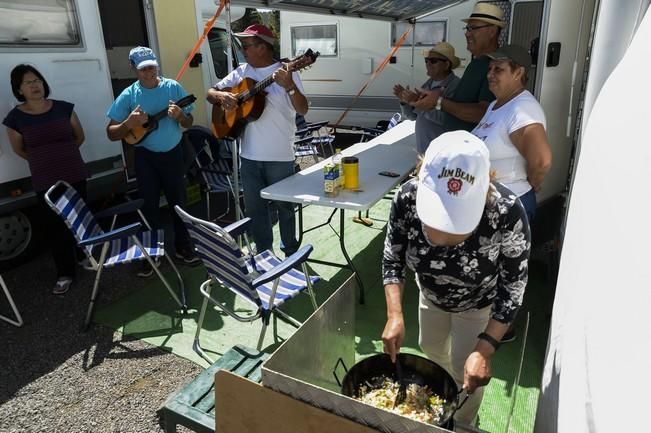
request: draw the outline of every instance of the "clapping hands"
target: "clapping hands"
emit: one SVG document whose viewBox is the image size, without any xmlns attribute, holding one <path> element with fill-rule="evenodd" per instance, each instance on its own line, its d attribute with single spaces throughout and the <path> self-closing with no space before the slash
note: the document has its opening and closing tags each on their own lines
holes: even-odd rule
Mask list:
<svg viewBox="0 0 651 433">
<path fill-rule="evenodd" d="M 420 98 L 420 94 L 418 89 L 411 90 L 408 85 L 405 89 L 401 84 L 396 84 L 393 88 L 393 93 L 402 103 L 409 104 L 416 101 Z"/>
</svg>

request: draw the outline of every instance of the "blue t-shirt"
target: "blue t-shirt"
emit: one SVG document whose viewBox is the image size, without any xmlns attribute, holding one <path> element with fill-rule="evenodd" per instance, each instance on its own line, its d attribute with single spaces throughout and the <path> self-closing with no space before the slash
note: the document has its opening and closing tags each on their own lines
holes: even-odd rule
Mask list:
<svg viewBox="0 0 651 433">
<path fill-rule="evenodd" d="M 109 118 L 117 122 L 123 122 L 136 107 L 140 105 L 141 110 L 151 115 L 155 114 L 167 108 L 170 100 L 177 101 L 188 94 L 179 83 L 161 76 L 157 87 L 150 89 L 142 87 L 138 80 L 124 90 L 116 99 L 106 113 Z M 182 131 L 178 122 L 165 115 L 159 121 L 158 128 L 153 131 L 142 141 L 138 145 L 154 152 L 166 152 L 174 148 L 181 139 Z M 194 103 L 182 109 L 188 115 L 194 108 Z"/>
</svg>

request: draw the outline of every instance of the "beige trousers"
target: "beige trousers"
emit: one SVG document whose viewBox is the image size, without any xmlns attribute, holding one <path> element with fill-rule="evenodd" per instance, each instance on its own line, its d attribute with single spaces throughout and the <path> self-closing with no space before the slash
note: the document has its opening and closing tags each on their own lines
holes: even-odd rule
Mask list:
<svg viewBox="0 0 651 433">
<path fill-rule="evenodd" d="M 427 357 L 447 370 L 456 382 L 460 390 L 463 384 L 465 361 L 477 344 L 477 335 L 484 331 L 490 318 L 491 306 L 475 311 L 456 313 L 445 312 L 424 297 L 421 291 L 419 303 L 419 345 Z M 476 389 L 465 404 L 455 415 L 455 420 L 468 424 L 473 424 L 480 406 L 483 393 L 483 386 Z M 465 391 L 460 395 L 465 398 Z"/>
</svg>

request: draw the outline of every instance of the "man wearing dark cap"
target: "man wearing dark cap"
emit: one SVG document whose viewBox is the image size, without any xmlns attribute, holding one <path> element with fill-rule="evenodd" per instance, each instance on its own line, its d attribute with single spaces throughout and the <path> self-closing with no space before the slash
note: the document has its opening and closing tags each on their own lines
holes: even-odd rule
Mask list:
<svg viewBox="0 0 651 433">
<path fill-rule="evenodd" d="M 240 39 L 247 63 L 241 65 L 209 90 L 207 94 L 207 101 L 221 107 L 226 111 L 236 109 L 238 101 L 229 90 L 248 77 L 258 82 L 272 75 L 275 82 L 265 88 L 266 97 L 265 109 L 258 119 L 247 124 L 242 135 L 241 156 L 241 173 L 246 215 L 253 220 L 252 233 L 258 252 L 273 248 L 272 218 L 269 201 L 260 198 L 260 190 L 289 176 L 294 173 L 294 158 L 293 145 L 296 113 L 304 115 L 308 112 L 308 104 L 298 72 L 288 72 L 286 65 L 273 58 L 273 45 L 275 38 L 270 29 L 263 25 L 257 24 L 247 27 L 243 32 L 234 34 Z M 298 247 L 296 236 L 294 205 L 284 202 L 276 202 L 281 239 L 280 247 L 286 255 L 291 255 Z"/>
<path fill-rule="evenodd" d="M 501 7 L 484 2 L 477 2 L 470 16 L 462 21 L 468 24 L 464 27 L 468 51 L 472 53 L 473 58 L 466 68 L 453 96 L 445 96 L 441 89 L 422 92 L 424 97 L 412 103 L 416 109 L 425 110 L 435 109 L 446 113 L 444 120 L 445 129 L 449 131 L 461 129 L 471 131 L 477 124 L 484 114 L 490 102 L 495 99 L 488 87 L 487 73 L 490 60 L 485 55 L 494 51 L 498 48 L 498 40 L 500 32 L 506 25 Z"/>
</svg>

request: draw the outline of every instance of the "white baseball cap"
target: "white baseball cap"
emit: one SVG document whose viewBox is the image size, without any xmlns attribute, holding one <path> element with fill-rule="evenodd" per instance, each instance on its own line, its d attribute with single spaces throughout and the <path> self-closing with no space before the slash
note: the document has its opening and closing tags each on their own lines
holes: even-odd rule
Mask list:
<svg viewBox="0 0 651 433">
<path fill-rule="evenodd" d="M 478 225 L 483 213 L 490 181 L 490 169 L 489 152 L 482 140 L 466 131 L 453 131 L 441 135 L 431 142 L 425 154 L 418 176 L 418 186 L 416 198 L 416 211 L 421 222 L 430 227 L 443 232 L 453 234 L 467 234 L 472 232 Z"/>
</svg>

